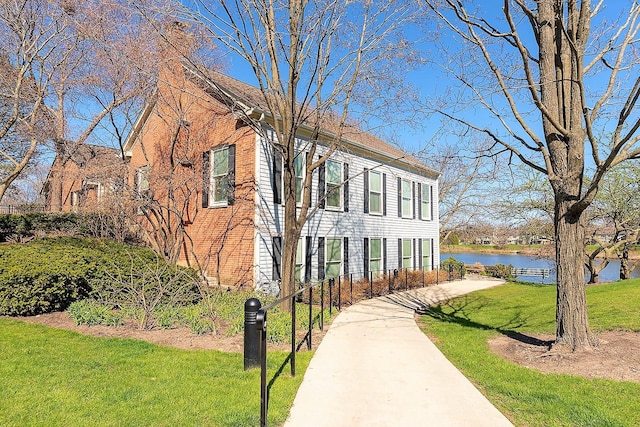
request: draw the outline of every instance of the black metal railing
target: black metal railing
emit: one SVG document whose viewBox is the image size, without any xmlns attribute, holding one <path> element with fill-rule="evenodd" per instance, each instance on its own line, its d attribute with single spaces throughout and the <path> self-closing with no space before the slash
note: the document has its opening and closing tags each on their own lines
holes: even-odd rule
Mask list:
<svg viewBox="0 0 640 427">
<path fill-rule="evenodd" d="M 268 399 L 267 374 L 267 314 L 269 310 L 287 300 L 291 301 L 291 351 L 288 358 L 292 378 L 296 373 L 296 354 L 306 340 L 308 350 L 312 350 L 313 312 L 314 303 L 320 307 L 318 323 L 321 332 L 324 327 L 325 286 L 328 286 L 328 305 L 330 317 L 334 306 L 339 312 L 344 304 L 353 304 L 359 301 L 389 294 L 395 291 L 405 291 L 430 285 L 437 285 L 443 281 L 451 281 L 464 278 L 464 267 L 458 268 L 448 265 L 444 271 L 438 268 L 428 271 L 424 270 L 396 269 L 385 272 L 369 272 L 367 277 L 353 281 L 353 273 L 323 280 L 306 286 L 263 307 L 258 299 L 252 298 L 245 302 L 245 333 L 244 366 L 245 370 L 260 366 L 261 372 L 261 406 L 260 427 L 267 426 Z M 309 305 L 308 329 L 305 335 L 298 343 L 296 325 L 296 304 L 298 300 Z M 313 289 L 319 287 L 319 294 L 315 300 Z M 349 294 L 348 302 L 342 295 L 348 290 Z M 304 301 L 304 294 L 308 292 L 308 300 Z"/>
</svg>

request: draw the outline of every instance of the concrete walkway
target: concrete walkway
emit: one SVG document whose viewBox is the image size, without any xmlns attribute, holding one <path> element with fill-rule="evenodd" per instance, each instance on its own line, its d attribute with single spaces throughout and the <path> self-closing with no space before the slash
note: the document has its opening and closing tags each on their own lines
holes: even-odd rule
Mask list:
<svg viewBox="0 0 640 427">
<path fill-rule="evenodd" d="M 295 399 L 285 427 L 319 426 L 342 427 L 462 426 L 487 427 L 513 426 L 510 422 L 454 367 L 419 329 L 414 321 L 414 308 L 434 303 L 477 290 L 492 287 L 503 283 L 495 280 L 464 280 L 400 293 L 361 302 L 342 311 L 333 322 L 310 363 Z"/>
</svg>

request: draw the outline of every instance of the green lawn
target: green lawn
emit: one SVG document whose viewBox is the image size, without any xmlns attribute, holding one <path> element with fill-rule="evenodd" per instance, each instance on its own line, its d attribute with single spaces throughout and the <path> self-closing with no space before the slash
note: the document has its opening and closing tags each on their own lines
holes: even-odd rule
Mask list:
<svg viewBox="0 0 640 427">
<path fill-rule="evenodd" d="M 526 333 L 555 333 L 555 287 L 510 284 L 474 293 L 433 308 L 423 317 L 425 333 L 435 338 L 436 344 L 447 357 L 517 426 L 640 426 L 640 384 L 607 380 L 591 380 L 576 376 L 539 373 L 507 361 L 493 354 L 486 343 L 488 339 L 498 334 L 515 332 Z M 587 293 L 591 325 L 594 331 L 616 329 L 640 331 L 640 279 L 623 282 L 589 287 Z"/>
<path fill-rule="evenodd" d="M 211 351 L 189 351 L 163 347 L 136 340 L 96 338 L 0 317 L 0 426 L 173 426 L 180 425 L 203 426 L 253 426 L 259 424 L 260 410 L 259 369 L 243 372 L 243 355 Z M 269 414 L 269 425 L 280 425 L 286 419 L 312 353 L 298 353 L 296 378 L 288 376 L 288 366 L 276 377 L 271 388 Z M 268 381 L 272 380 L 286 359 L 287 352 L 269 352 Z"/>
</svg>

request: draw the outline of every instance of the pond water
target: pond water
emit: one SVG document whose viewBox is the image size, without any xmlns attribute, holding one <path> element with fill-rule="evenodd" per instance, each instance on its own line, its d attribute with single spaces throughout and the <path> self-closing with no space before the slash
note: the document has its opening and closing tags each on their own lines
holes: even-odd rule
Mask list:
<svg viewBox="0 0 640 427">
<path fill-rule="evenodd" d="M 441 261 L 451 257 L 466 264 L 475 264 L 477 261 L 483 265 L 494 265 L 498 264 L 511 265 L 517 268 L 546 268 L 551 270 L 551 277 L 544 280 L 545 283 L 555 283 L 555 261 L 549 259 L 517 254 L 501 254 L 479 253 L 451 253 L 441 252 Z M 607 282 L 619 280 L 619 270 L 620 264 L 618 260 L 610 262 L 608 266 L 600 273 L 600 282 Z M 532 277 L 525 277 L 523 275 L 520 279 L 529 281 L 542 282 L 542 278 Z M 640 277 L 640 267 L 632 272 L 632 278 Z M 588 272 L 586 279 L 589 280 Z"/>
</svg>

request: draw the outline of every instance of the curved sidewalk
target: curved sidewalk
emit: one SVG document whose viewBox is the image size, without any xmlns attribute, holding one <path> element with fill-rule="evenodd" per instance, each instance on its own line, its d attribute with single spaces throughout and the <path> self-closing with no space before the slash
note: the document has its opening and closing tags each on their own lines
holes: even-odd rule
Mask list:
<svg viewBox="0 0 640 427">
<path fill-rule="evenodd" d="M 285 427 L 311 426 L 344 427 L 366 426 L 395 427 L 422 425 L 455 427 L 459 426 L 494 427 L 513 426 L 442 354 L 420 330 L 414 321 L 414 309 L 474 291 L 500 285 L 500 280 L 464 280 L 390 295 L 361 302 L 342 311 L 333 322 L 310 363 L 295 399 Z"/>
</svg>

